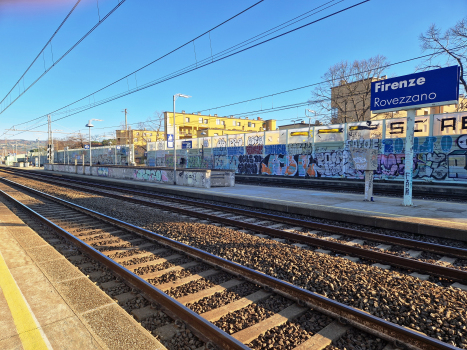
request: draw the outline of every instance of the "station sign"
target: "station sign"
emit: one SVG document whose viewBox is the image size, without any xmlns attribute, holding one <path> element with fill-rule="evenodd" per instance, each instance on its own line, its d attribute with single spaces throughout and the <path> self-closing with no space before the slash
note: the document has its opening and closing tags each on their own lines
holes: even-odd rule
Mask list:
<svg viewBox="0 0 467 350">
<path fill-rule="evenodd" d="M 172 134 L 167 134 L 167 148 L 174 148 L 174 135 Z"/>
<path fill-rule="evenodd" d="M 403 76 L 371 82 L 371 112 L 376 113 L 391 112 L 401 110 L 415 109 L 419 108 L 453 104 L 457 104 L 459 96 L 459 82 L 460 66 L 452 66 Z"/>
<path fill-rule="evenodd" d="M 192 141 L 182 141 L 182 149 L 191 149 L 192 147 Z"/>
<path fill-rule="evenodd" d="M 90 149 L 90 145 L 89 144 L 85 144 L 87 145 L 84 145 L 84 149 Z"/>
</svg>

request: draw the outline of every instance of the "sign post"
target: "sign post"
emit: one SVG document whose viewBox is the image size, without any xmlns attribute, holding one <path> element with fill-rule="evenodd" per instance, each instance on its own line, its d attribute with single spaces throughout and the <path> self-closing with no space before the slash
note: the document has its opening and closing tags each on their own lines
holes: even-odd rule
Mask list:
<svg viewBox="0 0 467 350">
<path fill-rule="evenodd" d="M 373 183 L 374 171 L 377 170 L 378 160 L 378 149 L 373 149 L 354 147 L 350 147 L 350 152 L 354 166 L 355 170 L 364 171 L 365 177 L 365 190 L 364 201 L 373 201 Z"/>
<path fill-rule="evenodd" d="M 413 206 L 412 197 L 413 168 L 413 155 L 414 133 L 416 109 L 411 109 L 407 111 L 407 115 L 405 149 L 405 156 L 404 179 L 404 185 L 403 206 Z"/>
<path fill-rule="evenodd" d="M 460 66 L 449 67 L 428 71 L 382 80 L 378 80 L 371 83 L 371 111 L 374 113 L 382 113 L 403 110 L 407 111 L 405 150 L 404 187 L 404 193 L 403 206 L 412 206 L 413 157 L 414 133 L 416 110 L 425 107 L 430 107 L 453 104 L 457 104 L 459 96 L 459 82 Z"/>
</svg>

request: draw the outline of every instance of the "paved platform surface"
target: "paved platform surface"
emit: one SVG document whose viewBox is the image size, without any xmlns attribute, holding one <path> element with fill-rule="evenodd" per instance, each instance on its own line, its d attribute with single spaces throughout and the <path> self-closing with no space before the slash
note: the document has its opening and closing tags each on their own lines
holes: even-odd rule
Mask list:
<svg viewBox="0 0 467 350">
<path fill-rule="evenodd" d="M 75 267 L 4 205 L 0 202 L 0 349 L 5 350 L 15 349 L 34 350 L 52 349 L 61 350 L 66 349 L 87 350 L 110 349 L 166 349 L 163 346 Z"/>
<path fill-rule="evenodd" d="M 198 198 L 285 212 L 366 225 L 428 235 L 462 240 L 467 241 L 467 203 L 426 200 L 413 200 L 414 207 L 403 207 L 401 198 L 374 196 L 375 202 L 363 202 L 363 194 L 356 194 L 304 189 L 281 188 L 265 186 L 243 185 L 237 184 L 233 187 L 219 187 L 207 189 L 157 184 L 147 182 L 126 180 L 38 170 L 32 168 L 28 170 L 80 179 L 94 181 L 102 183 L 113 184 L 139 189 L 147 189 L 163 193 L 187 196 L 193 198 Z"/>
<path fill-rule="evenodd" d="M 309 188 L 328 188 L 332 186 L 336 191 L 342 190 L 359 191 L 364 191 L 364 181 L 359 179 L 328 178 L 324 177 L 317 178 L 313 177 L 309 178 L 284 176 L 254 175 L 237 175 L 235 180 L 239 182 L 244 181 L 244 183 L 260 181 L 271 186 L 278 184 L 292 186 L 299 186 Z M 467 182 L 463 181 L 435 181 L 413 180 L 413 193 L 419 196 L 427 196 L 434 197 L 438 195 L 445 196 L 452 195 L 454 197 L 462 193 L 467 193 Z M 403 180 L 374 180 L 374 191 L 380 193 L 397 191 L 403 194 Z"/>
</svg>

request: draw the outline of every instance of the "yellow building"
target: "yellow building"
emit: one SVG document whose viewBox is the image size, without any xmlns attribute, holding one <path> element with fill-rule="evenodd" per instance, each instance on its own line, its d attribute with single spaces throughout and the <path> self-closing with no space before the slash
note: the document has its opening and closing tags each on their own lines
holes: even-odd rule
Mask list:
<svg viewBox="0 0 467 350">
<path fill-rule="evenodd" d="M 180 113 L 175 113 L 176 139 L 183 139 L 231 134 L 248 133 L 252 132 L 276 130 L 276 120 L 272 119 L 268 120 L 264 120 L 259 117 L 255 119 L 250 119 L 247 117 L 242 118 L 230 116 L 206 115 L 202 115 L 199 113 L 188 114 L 183 111 Z M 173 134 L 173 112 L 164 112 L 165 129 L 168 134 Z"/>
<path fill-rule="evenodd" d="M 141 147 L 146 148 L 147 142 L 155 142 L 161 140 L 165 140 L 164 132 L 160 132 L 149 130 L 134 130 L 130 129 L 128 130 L 116 130 L 117 145 L 133 145 L 136 147 Z"/>
<path fill-rule="evenodd" d="M 399 118 L 406 117 L 407 112 L 403 111 L 384 113 L 379 113 L 375 114 L 370 111 L 371 97 L 371 83 L 375 81 L 387 79 L 387 76 L 382 76 L 381 79 L 375 78 L 365 79 L 350 83 L 346 83 L 345 81 L 341 81 L 339 85 L 331 88 L 331 124 L 369 120 L 374 120 L 392 118 Z M 424 115 L 457 112 L 467 110 L 466 98 L 462 95 L 459 95 L 459 104 L 433 107 L 428 107 L 417 110 L 417 115 Z"/>
</svg>

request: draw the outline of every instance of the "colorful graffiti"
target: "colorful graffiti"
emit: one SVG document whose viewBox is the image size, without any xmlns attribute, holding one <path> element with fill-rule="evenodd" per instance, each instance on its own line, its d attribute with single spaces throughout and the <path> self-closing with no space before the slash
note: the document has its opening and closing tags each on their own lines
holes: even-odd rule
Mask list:
<svg viewBox="0 0 467 350">
<path fill-rule="evenodd" d="M 350 155 L 350 148 L 361 148 L 378 150 L 377 168 L 374 172 L 374 179 L 403 179 L 405 173 L 405 151 L 406 119 L 367 121 L 355 123 L 313 127 L 313 133 L 309 134 L 307 129 L 270 131 L 247 134 L 227 135 L 201 139 L 192 143 L 205 146 L 187 155 L 186 169 L 195 168 L 232 169 L 238 174 L 307 177 L 342 177 L 364 179 L 364 171 L 356 169 Z M 464 112 L 430 116 L 417 116 L 414 136 L 413 178 L 426 181 L 440 181 L 444 180 L 467 181 L 467 116 Z M 155 164 L 159 166 L 173 166 L 172 157 L 168 154 L 159 161 L 156 156 Z"/>
<path fill-rule="evenodd" d="M 354 169 L 348 149 L 335 149 L 324 147 L 320 147 L 313 156 L 312 148 L 307 144 L 286 144 L 265 146 L 268 153 L 264 156 L 260 154 L 251 154 L 235 157 L 215 157 L 215 168 L 222 169 L 233 169 L 240 174 L 255 174 L 306 177 L 337 177 L 364 178 L 364 172 Z M 453 141 L 450 136 L 437 137 L 415 138 L 413 169 L 415 179 L 430 179 L 434 180 L 455 179 L 467 179 L 467 135 L 463 135 Z M 381 142 L 385 153 L 377 155 L 378 164 L 375 173 L 375 179 L 394 179 L 404 177 L 405 159 L 403 140 L 397 138 L 382 141 L 377 139 L 356 141 L 348 139 L 346 146 L 358 145 L 356 147 L 379 149 Z M 451 151 L 455 144 L 461 146 L 455 150 Z"/>
<path fill-rule="evenodd" d="M 152 182 L 169 182 L 169 175 L 168 177 L 167 171 L 163 170 L 158 170 L 140 169 L 136 169 L 138 170 L 134 170 L 134 172 L 133 176 L 135 180 L 145 181 Z M 173 178 L 173 175 L 170 177 Z"/>
<path fill-rule="evenodd" d="M 97 170 L 98 176 L 107 177 L 109 176 L 109 168 L 105 167 L 98 167 L 98 172 Z"/>
</svg>

